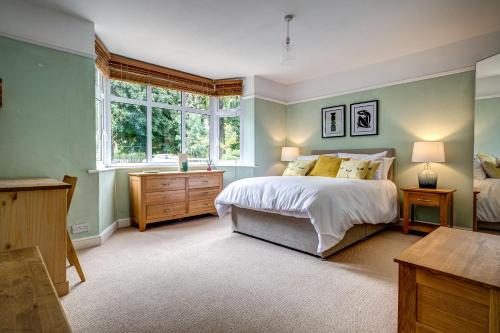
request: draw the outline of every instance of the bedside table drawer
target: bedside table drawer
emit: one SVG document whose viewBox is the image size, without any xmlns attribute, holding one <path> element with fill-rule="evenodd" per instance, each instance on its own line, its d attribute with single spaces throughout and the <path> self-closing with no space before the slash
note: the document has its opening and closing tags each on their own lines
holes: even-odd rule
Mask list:
<svg viewBox="0 0 500 333">
<path fill-rule="evenodd" d="M 439 207 L 440 203 L 440 196 L 436 194 L 430 193 L 424 193 L 412 192 L 414 193 L 409 193 L 409 200 L 410 204 L 414 204 L 422 206 L 424 206 Z"/>
</svg>

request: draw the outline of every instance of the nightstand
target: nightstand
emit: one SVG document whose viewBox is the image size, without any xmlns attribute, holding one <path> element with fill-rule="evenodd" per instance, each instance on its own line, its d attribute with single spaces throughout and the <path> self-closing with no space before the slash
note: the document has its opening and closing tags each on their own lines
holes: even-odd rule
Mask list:
<svg viewBox="0 0 500 333">
<path fill-rule="evenodd" d="M 411 230 L 419 231 L 429 233 L 440 226 L 453 227 L 453 193 L 457 190 L 449 189 L 437 189 L 415 188 L 406 188 L 402 190 L 404 194 L 403 213 L 403 232 L 407 233 Z M 414 206 L 426 206 L 439 208 L 440 221 L 440 225 L 428 223 L 416 222 L 414 220 Z"/>
</svg>

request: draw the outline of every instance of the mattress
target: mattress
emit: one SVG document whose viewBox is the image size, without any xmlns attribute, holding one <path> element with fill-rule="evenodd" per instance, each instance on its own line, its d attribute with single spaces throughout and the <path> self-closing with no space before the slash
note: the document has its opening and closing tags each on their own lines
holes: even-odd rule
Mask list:
<svg viewBox="0 0 500 333">
<path fill-rule="evenodd" d="M 308 218 L 318 236 L 318 245 L 317 252 L 321 253 L 339 243 L 344 237 L 347 231 L 355 225 L 365 223 L 370 224 L 391 223 L 399 217 L 397 189 L 393 182 L 389 180 L 366 180 L 303 176 L 305 177 L 270 176 L 243 179 L 232 183 L 223 190 L 216 199 L 215 203 L 220 218 L 228 213 L 232 204 L 241 208 L 299 218 Z"/>
</svg>

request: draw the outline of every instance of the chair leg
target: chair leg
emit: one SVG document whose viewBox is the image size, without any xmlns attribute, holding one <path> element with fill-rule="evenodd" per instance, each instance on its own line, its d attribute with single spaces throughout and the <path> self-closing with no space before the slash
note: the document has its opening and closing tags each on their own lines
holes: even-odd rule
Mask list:
<svg viewBox="0 0 500 333">
<path fill-rule="evenodd" d="M 80 278 L 81 282 L 84 282 L 86 279 L 80 264 L 79 261 L 77 254 L 74 248 L 73 244 L 69 235 L 69 232 L 67 232 L 67 257 L 70 264 L 70 265 L 74 265 L 77 272 Z"/>
</svg>

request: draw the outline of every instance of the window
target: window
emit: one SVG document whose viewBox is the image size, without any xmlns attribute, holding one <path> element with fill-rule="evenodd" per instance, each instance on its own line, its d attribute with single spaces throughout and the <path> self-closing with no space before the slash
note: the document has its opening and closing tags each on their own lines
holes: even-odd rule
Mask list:
<svg viewBox="0 0 500 333">
<path fill-rule="evenodd" d="M 100 74 L 101 82 L 99 88 L 108 99 L 100 104 L 96 93 L 96 114 L 103 115 L 96 120 L 96 134 L 99 138 L 96 151 L 107 164 L 152 163 L 177 163 L 179 152 L 187 153 L 191 162 L 205 162 L 210 159 L 240 161 L 241 146 L 240 133 L 241 122 L 240 117 L 240 96 L 231 96 L 218 98 L 200 94 L 186 92 L 143 84 L 132 83 L 118 80 L 106 80 L 96 69 L 96 79 Z M 106 142 L 106 127 L 110 135 Z"/>
<path fill-rule="evenodd" d="M 241 119 L 240 96 L 224 96 L 218 98 L 218 105 L 217 116 L 218 122 L 217 131 L 218 153 L 218 160 L 225 161 L 236 161 L 241 159 L 241 135 L 240 131 L 241 127 Z"/>
<path fill-rule="evenodd" d="M 99 163 L 103 163 L 104 159 L 104 152 L 103 147 L 105 128 L 105 123 L 104 119 L 105 111 L 105 103 L 106 97 L 105 80 L 100 70 L 99 71 L 96 66 L 95 75 L 95 118 L 96 130 L 96 161 Z"/>
</svg>

